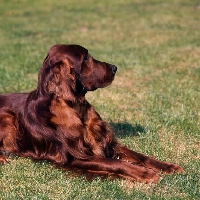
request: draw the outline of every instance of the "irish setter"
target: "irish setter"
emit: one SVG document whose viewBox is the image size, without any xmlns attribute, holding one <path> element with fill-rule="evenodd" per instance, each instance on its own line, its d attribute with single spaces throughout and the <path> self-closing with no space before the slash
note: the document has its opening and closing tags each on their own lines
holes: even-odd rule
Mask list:
<svg viewBox="0 0 200 200">
<path fill-rule="evenodd" d="M 91 173 L 114 175 L 146 183 L 157 182 L 162 171 L 165 174 L 171 174 L 174 172 L 184 172 L 183 168 L 175 164 L 159 161 L 149 156 L 139 153 L 133 151 L 119 143 L 115 138 L 111 129 L 107 123 L 102 120 L 100 116 L 85 98 L 85 93 L 110 85 L 113 80 L 117 70 L 116 66 L 96 60 L 92 57 L 84 47 L 77 45 L 66 45 L 62 44 L 51 47 L 44 61 L 39 73 L 37 89 L 29 93 L 23 93 L 0 95 L 0 163 L 8 163 L 7 157 L 10 153 L 25 157 L 30 157 L 36 160 L 47 160 L 63 168 L 76 168 L 85 170 Z"/>
</svg>

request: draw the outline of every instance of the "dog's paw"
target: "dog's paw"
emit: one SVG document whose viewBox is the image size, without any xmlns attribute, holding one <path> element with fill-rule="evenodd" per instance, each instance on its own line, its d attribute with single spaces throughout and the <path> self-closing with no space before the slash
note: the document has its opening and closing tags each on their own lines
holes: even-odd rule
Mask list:
<svg viewBox="0 0 200 200">
<path fill-rule="evenodd" d="M 157 183 L 160 177 L 160 175 L 154 171 L 150 169 L 146 169 L 144 172 L 137 177 L 137 180 L 140 182 L 148 184 L 153 183 Z"/>
<path fill-rule="evenodd" d="M 178 173 L 185 173 L 184 169 L 180 166 L 176 164 L 170 163 L 165 163 L 165 164 L 162 168 L 162 172 L 165 174 L 171 174 L 175 172 Z"/>
</svg>

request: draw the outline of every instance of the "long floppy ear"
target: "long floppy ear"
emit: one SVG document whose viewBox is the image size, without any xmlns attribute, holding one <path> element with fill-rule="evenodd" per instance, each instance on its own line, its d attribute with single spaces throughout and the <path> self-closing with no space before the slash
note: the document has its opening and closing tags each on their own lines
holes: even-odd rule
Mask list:
<svg viewBox="0 0 200 200">
<path fill-rule="evenodd" d="M 73 68 L 73 66 L 65 59 L 64 59 L 60 61 L 56 63 L 55 63 L 51 70 L 48 82 L 47 83 L 47 90 L 50 94 L 54 94 L 57 97 L 64 98 L 62 99 L 74 101 L 74 94 L 76 86 L 75 74 Z"/>
<path fill-rule="evenodd" d="M 40 83 L 40 89 L 43 95 L 54 95 L 55 97 L 59 97 L 64 99 L 74 101 L 75 99 L 74 93 L 76 88 L 76 81 L 74 69 L 67 59 L 63 59 L 59 61 L 53 62 L 53 63 L 48 60 L 48 56 L 47 56 L 40 71 L 38 87 Z"/>
</svg>

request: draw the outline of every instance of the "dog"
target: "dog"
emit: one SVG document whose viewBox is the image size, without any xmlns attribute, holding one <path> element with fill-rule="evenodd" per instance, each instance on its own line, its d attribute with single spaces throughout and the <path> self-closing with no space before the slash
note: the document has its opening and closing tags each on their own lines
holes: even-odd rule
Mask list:
<svg viewBox="0 0 200 200">
<path fill-rule="evenodd" d="M 178 165 L 171 163 L 159 161 L 149 156 L 139 153 L 133 151 L 119 143 L 115 137 L 112 130 L 107 123 L 102 120 L 100 116 L 85 98 L 85 94 L 89 91 L 93 91 L 99 88 L 103 88 L 111 84 L 117 71 L 117 66 L 99 61 L 93 58 L 84 47 L 77 45 L 71 45 L 59 44 L 50 48 L 41 68 L 39 72 L 38 79 L 37 89 L 29 93 L 21 93 L 0 95 L 0 162 L 4 164 L 8 162 L 7 155 L 12 154 L 24 157 L 29 157 L 35 160 L 46 160 L 51 162 L 57 166 L 64 168 L 72 168 L 82 169 L 92 173 L 101 175 L 103 174 L 112 175 L 146 183 L 158 182 L 161 173 L 168 174 L 184 172 L 183 168 Z"/>
</svg>

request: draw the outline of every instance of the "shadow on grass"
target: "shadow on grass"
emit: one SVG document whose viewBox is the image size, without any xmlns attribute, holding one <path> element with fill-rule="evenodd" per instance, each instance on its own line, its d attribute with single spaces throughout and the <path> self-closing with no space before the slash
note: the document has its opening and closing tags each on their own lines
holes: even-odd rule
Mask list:
<svg viewBox="0 0 200 200">
<path fill-rule="evenodd" d="M 113 132 L 114 130 L 116 136 L 120 138 L 126 138 L 128 136 L 138 136 L 142 134 L 145 134 L 146 132 L 145 128 L 139 124 L 137 124 L 134 126 L 131 125 L 131 124 L 124 122 L 126 123 L 117 123 L 111 122 L 109 123 L 113 129 Z"/>
</svg>

